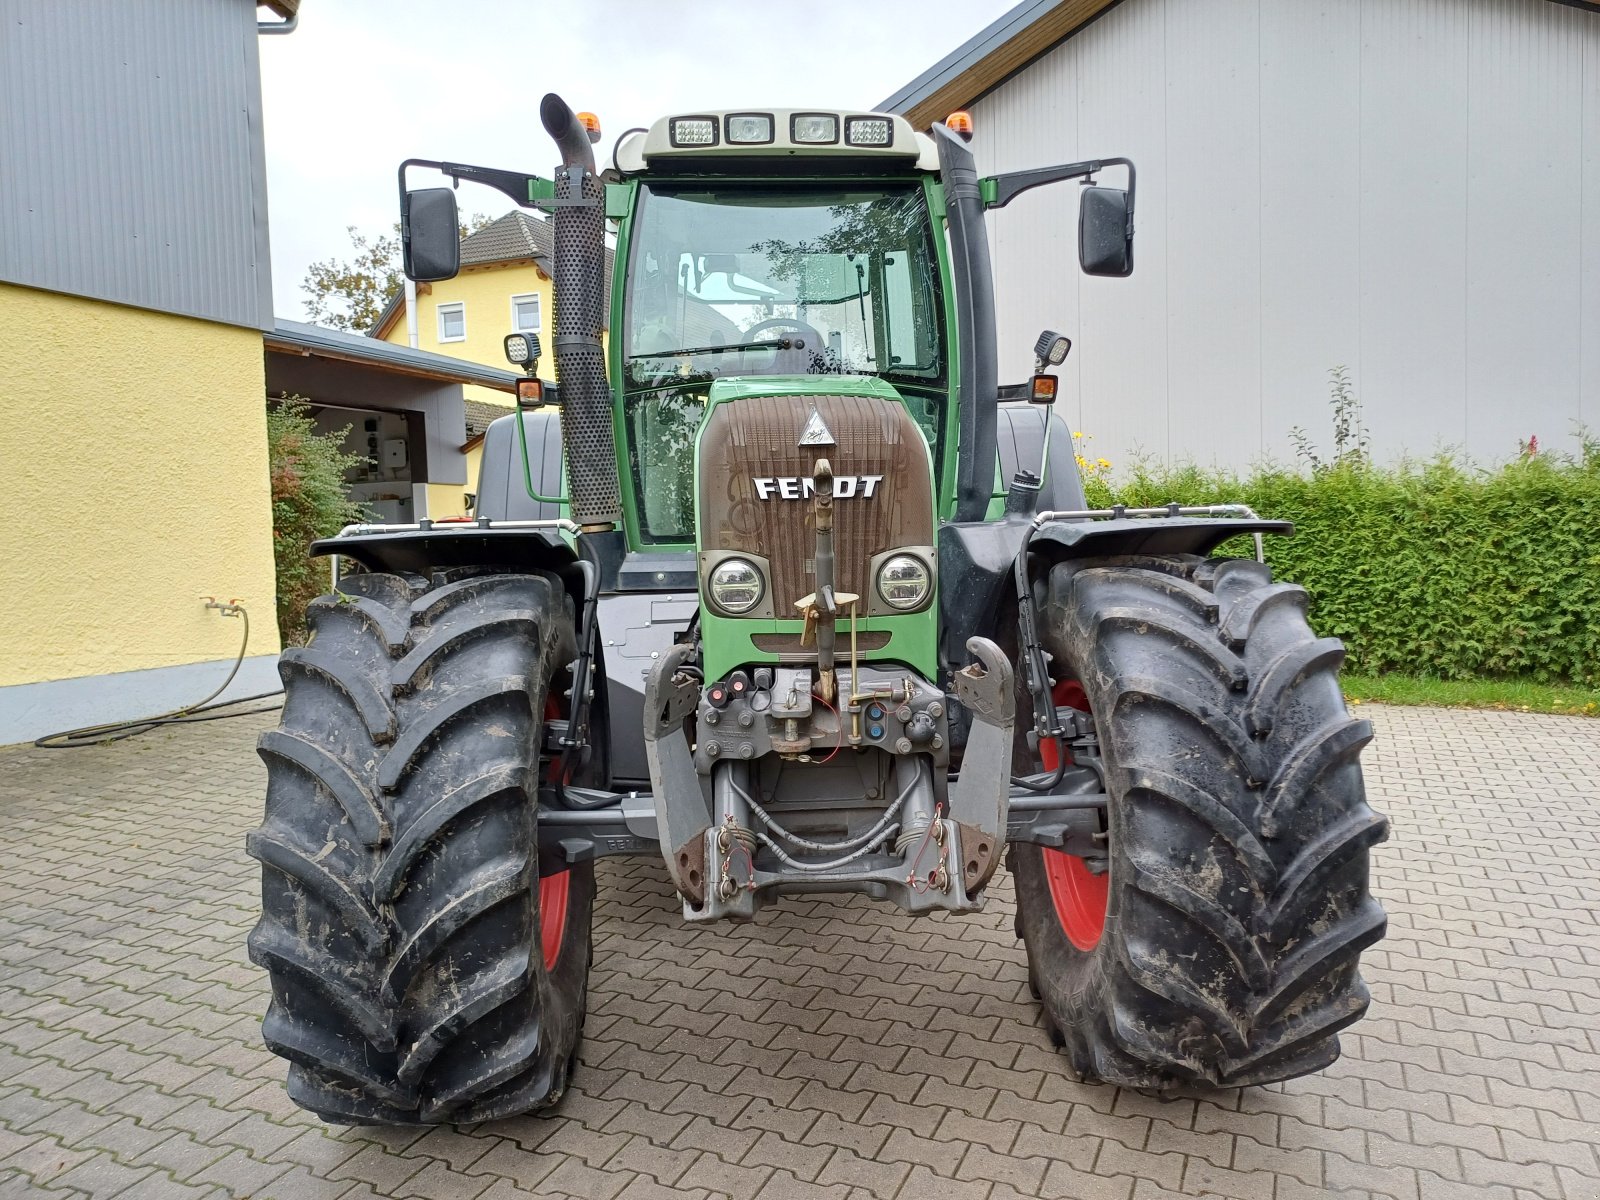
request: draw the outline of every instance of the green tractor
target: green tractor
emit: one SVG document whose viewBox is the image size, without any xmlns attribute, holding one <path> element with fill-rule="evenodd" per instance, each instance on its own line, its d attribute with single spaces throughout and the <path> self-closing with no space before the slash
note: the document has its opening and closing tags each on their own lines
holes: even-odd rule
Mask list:
<svg viewBox="0 0 1600 1200">
<path fill-rule="evenodd" d="M 400 167 L 406 270 L 416 280 L 446 279 L 459 268 L 454 187 L 405 190 L 408 167 L 489 185 L 553 215 L 555 384 L 538 378 L 536 337 L 508 337 L 508 357 L 525 367 L 517 411 L 490 427 L 474 521 L 354 527 L 313 547 L 338 565 L 336 592 L 310 605 L 310 644 L 283 653 L 283 720 L 259 742 L 269 773 L 265 821 L 248 842 L 262 866 L 263 913 L 248 946 L 272 980 L 264 1040 L 288 1061 L 291 1097 L 331 1122 L 471 1123 L 555 1104 L 569 1083 L 584 1020 L 597 858 L 659 854 L 688 921 L 741 920 L 787 895 L 861 892 L 912 913 L 980 911 L 1007 846 L 1020 934 L 1043 1019 L 1073 1078 L 1145 1089 L 1262 1084 L 1326 1067 L 1368 1001 L 1357 958 L 1385 932 L 1385 914 L 1369 892 L 1368 853 L 1387 825 L 1366 803 L 1358 757 L 1372 730 L 1347 714 L 1337 679 L 1343 647 L 1310 632 L 1303 589 L 1270 579 L 1260 538 L 1293 530 L 1239 506 L 1088 509 L 1067 429 L 1050 407 L 1067 338 L 1041 335 L 1032 379 L 1000 385 L 985 212 L 1038 185 L 1078 180 L 1080 267 L 1093 276 L 1132 271 L 1134 166 L 1113 158 L 980 178 L 965 136 L 945 124 L 919 134 L 902 116 L 823 109 L 688 113 L 625 133 L 597 171 L 590 126 L 552 94 L 540 112 L 562 158 L 553 178 L 415 159 Z M 1213 557 L 1222 543 L 1252 534 L 1255 557 Z M 608 221 L 618 267 L 605 292 Z"/>
</svg>

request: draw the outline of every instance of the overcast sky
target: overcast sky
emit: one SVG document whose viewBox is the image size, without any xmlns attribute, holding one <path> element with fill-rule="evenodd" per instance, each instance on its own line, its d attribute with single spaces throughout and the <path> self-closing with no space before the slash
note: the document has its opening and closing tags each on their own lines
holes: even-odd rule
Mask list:
<svg viewBox="0 0 1600 1200">
<path fill-rule="evenodd" d="M 550 175 L 554 149 L 538 123 L 537 104 L 546 91 L 558 91 L 575 109 L 596 111 L 603 123 L 603 162 L 619 132 L 674 112 L 763 105 L 867 108 L 879 102 L 1012 7 L 1015 0 L 808 0 L 790 5 L 725 0 L 305 0 L 299 29 L 288 37 L 261 37 L 275 308 L 280 317 L 304 319 L 302 281 L 309 262 L 348 252 L 347 225 L 382 233 L 398 219 L 394 169 L 406 157 L 444 159 Z M 463 212 L 504 213 L 511 204 L 491 189 L 464 184 L 459 199 Z"/>
</svg>

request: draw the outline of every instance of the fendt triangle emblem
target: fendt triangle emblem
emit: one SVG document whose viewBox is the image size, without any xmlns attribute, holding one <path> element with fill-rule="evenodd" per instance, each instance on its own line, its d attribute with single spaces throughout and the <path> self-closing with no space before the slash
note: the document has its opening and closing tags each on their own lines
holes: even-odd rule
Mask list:
<svg viewBox="0 0 1600 1200">
<path fill-rule="evenodd" d="M 835 445 L 835 439 L 816 409 L 813 409 L 803 429 L 798 442 L 799 446 Z"/>
</svg>

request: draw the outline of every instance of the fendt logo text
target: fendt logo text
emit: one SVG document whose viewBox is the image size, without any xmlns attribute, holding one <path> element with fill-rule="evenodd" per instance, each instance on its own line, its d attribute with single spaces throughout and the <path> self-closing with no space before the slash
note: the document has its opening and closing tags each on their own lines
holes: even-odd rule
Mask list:
<svg viewBox="0 0 1600 1200">
<path fill-rule="evenodd" d="M 814 479 L 808 477 L 752 477 L 760 500 L 777 499 L 796 500 L 814 497 L 816 490 Z M 833 493 L 834 498 L 849 498 L 859 496 L 872 499 L 877 487 L 884 479 L 883 475 L 842 476 L 834 476 Z"/>
</svg>

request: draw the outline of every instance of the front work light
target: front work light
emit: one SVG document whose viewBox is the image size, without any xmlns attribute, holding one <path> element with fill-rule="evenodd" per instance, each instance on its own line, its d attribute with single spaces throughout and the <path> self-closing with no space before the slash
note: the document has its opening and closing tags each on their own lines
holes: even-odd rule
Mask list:
<svg viewBox="0 0 1600 1200">
<path fill-rule="evenodd" d="M 798 113 L 791 116 L 791 140 L 797 144 L 833 144 L 838 142 L 838 118 L 835 114 L 815 113 Z"/>
<path fill-rule="evenodd" d="M 1034 348 L 1036 358 L 1041 365 L 1046 364 L 1053 366 L 1059 366 L 1068 355 L 1072 344 L 1070 338 L 1047 329 L 1041 332 Z"/>
<path fill-rule="evenodd" d="M 892 144 L 893 128 L 891 120 L 885 117 L 848 117 L 845 123 L 845 141 L 850 146 L 887 147 Z"/>
<path fill-rule="evenodd" d="M 726 139 L 729 145 L 771 144 L 774 140 L 773 119 L 771 114 L 748 113 L 728 114 L 724 120 Z"/>
<path fill-rule="evenodd" d="M 765 584 L 759 569 L 746 559 L 731 558 L 720 562 L 711 572 L 708 588 L 712 602 L 721 610 L 729 615 L 741 615 L 755 608 L 764 596 Z"/>
<path fill-rule="evenodd" d="M 908 554 L 898 554 L 887 559 L 879 569 L 877 583 L 878 591 L 884 602 L 894 609 L 908 611 L 923 607 L 931 593 L 931 574 L 928 568 L 920 559 Z"/>
<path fill-rule="evenodd" d="M 504 337 L 504 351 L 506 359 L 512 364 L 524 367 L 538 360 L 541 352 L 540 342 L 536 334 L 526 333 L 513 333 Z"/>
<path fill-rule="evenodd" d="M 671 143 L 678 147 L 708 147 L 717 145 L 718 131 L 716 118 L 709 116 L 673 117 L 669 123 L 669 134 Z"/>
</svg>

